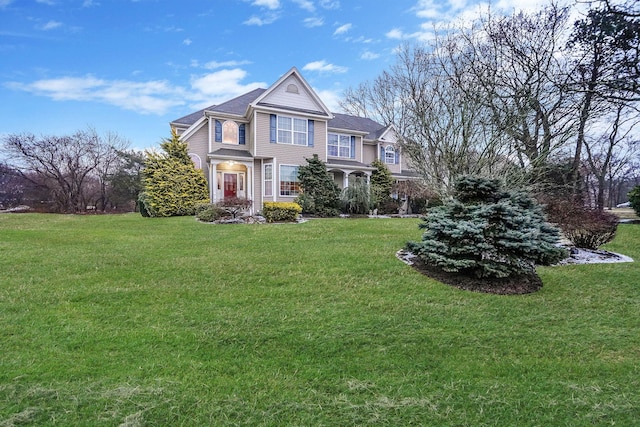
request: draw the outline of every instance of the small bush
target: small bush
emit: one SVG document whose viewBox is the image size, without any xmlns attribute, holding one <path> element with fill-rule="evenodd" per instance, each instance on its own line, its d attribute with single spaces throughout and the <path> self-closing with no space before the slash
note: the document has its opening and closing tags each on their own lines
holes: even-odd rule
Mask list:
<svg viewBox="0 0 640 427">
<path fill-rule="evenodd" d="M 559 226 L 566 238 L 570 240 L 573 245 L 580 248 L 593 249 L 597 249 L 602 245 L 611 241 L 615 236 L 618 224 L 618 218 L 614 215 L 610 213 L 602 211 L 586 209 L 575 209 L 572 215 L 568 216 L 564 220 Z"/>
<path fill-rule="evenodd" d="M 216 206 L 229 214 L 232 218 L 236 218 L 239 214 L 245 211 L 250 208 L 252 204 L 251 200 L 245 198 L 235 197 L 229 197 L 217 202 L 216 201 Z"/>
<path fill-rule="evenodd" d="M 263 210 L 262 214 L 268 222 L 294 222 L 302 211 L 302 209 L 299 204 L 292 202 L 265 202 L 263 206 Z"/>
<path fill-rule="evenodd" d="M 614 215 L 608 212 L 595 210 L 587 208 L 580 204 L 563 198 L 552 197 L 545 199 L 545 211 L 549 220 L 557 225 L 560 229 L 565 237 L 576 247 L 588 249 L 598 249 L 598 247 L 612 240 L 615 236 L 618 224 L 618 218 Z"/>
<path fill-rule="evenodd" d="M 384 201 L 379 203 L 378 214 L 383 215 L 388 215 L 397 214 L 400 206 L 399 201 L 390 197 Z"/>
<path fill-rule="evenodd" d="M 219 207 L 215 204 L 198 204 L 196 207 L 196 213 L 195 215 L 198 220 L 205 222 L 213 222 L 222 218 L 229 215 L 225 210 Z"/>
<path fill-rule="evenodd" d="M 634 210 L 636 214 L 636 215 L 640 216 L 640 186 L 635 186 L 628 194 L 629 201 L 631 206 Z"/>
</svg>

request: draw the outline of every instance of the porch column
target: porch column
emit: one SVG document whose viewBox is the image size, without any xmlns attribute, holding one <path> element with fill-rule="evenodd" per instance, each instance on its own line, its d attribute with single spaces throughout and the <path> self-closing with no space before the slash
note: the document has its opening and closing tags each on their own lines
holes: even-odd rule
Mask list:
<svg viewBox="0 0 640 427">
<path fill-rule="evenodd" d="M 342 170 L 343 174 L 343 188 L 347 188 L 349 185 L 349 175 L 354 171 L 348 170 Z"/>
<path fill-rule="evenodd" d="M 217 180 L 217 168 L 218 162 L 211 162 L 211 166 L 210 169 L 211 173 L 209 189 L 210 191 L 210 198 L 212 203 L 215 203 L 217 200 L 217 189 L 218 185 Z"/>
<path fill-rule="evenodd" d="M 245 181 L 246 189 L 246 198 L 252 200 L 252 205 L 250 208 L 250 214 L 253 214 L 255 210 L 253 206 L 255 204 L 254 191 L 254 169 L 252 164 L 247 163 L 245 166 L 247 170 L 246 177 L 246 183 Z"/>
</svg>

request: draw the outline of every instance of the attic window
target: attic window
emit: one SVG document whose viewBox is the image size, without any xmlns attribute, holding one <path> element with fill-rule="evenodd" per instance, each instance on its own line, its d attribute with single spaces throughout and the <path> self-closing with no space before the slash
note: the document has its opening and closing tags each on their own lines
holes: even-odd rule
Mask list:
<svg viewBox="0 0 640 427">
<path fill-rule="evenodd" d="M 291 93 L 299 94 L 299 92 L 298 87 L 294 84 L 289 84 L 286 89 L 286 92 Z"/>
</svg>

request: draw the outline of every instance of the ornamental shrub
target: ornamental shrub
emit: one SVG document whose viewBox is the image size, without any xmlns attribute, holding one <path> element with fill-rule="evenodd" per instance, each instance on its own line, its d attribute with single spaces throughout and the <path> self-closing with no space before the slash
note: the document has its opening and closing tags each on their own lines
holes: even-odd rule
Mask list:
<svg viewBox="0 0 640 427">
<path fill-rule="evenodd" d="M 244 212 L 251 207 L 252 201 L 246 198 L 238 197 L 228 197 L 216 202 L 216 206 L 220 209 L 224 211 L 230 216 L 235 219 L 238 215 Z"/>
<path fill-rule="evenodd" d="M 340 191 L 339 189 L 327 171 L 325 163 L 319 159 L 318 155 L 314 154 L 312 158 L 306 158 L 307 165 L 300 166 L 298 170 L 298 177 L 302 193 L 295 201 L 301 206 L 304 213 L 323 217 L 338 216 L 339 197 Z"/>
<path fill-rule="evenodd" d="M 373 209 L 378 209 L 380 213 L 387 213 L 387 208 L 392 200 L 391 195 L 394 180 L 390 171 L 386 165 L 378 159 L 376 159 L 370 164 L 374 169 L 371 174 L 370 181 L 371 204 Z M 397 207 L 393 213 L 397 212 Z"/>
<path fill-rule="evenodd" d="M 578 202 L 570 200 L 565 197 L 548 197 L 542 196 L 540 197 L 545 203 L 545 211 L 549 220 L 558 226 L 566 238 L 576 247 L 590 249 L 598 249 L 598 247 L 612 240 L 615 236 L 619 220 L 618 217 L 608 212 L 591 209 L 586 207 Z"/>
<path fill-rule="evenodd" d="M 352 181 L 350 182 L 349 186 L 343 189 L 340 197 L 342 204 L 342 209 L 344 213 L 355 214 L 367 214 L 371 208 L 369 187 L 365 180 L 361 177 L 357 177 Z"/>
<path fill-rule="evenodd" d="M 505 192 L 499 180 L 473 176 L 464 176 L 455 181 L 453 199 L 429 210 L 419 227 L 425 231 L 420 242 L 408 242 L 407 248 L 426 264 L 450 272 L 458 272 L 469 276 L 501 278 L 534 273 L 536 264 L 548 265 L 559 261 L 567 256 L 567 251 L 555 245 L 559 238 L 558 230 L 547 223 L 541 207 L 525 192 Z"/>
<path fill-rule="evenodd" d="M 640 216 L 640 184 L 639 186 L 635 186 L 628 194 L 629 201 L 631 206 L 634 210 L 636 214 L 636 215 Z"/>
<path fill-rule="evenodd" d="M 602 245 L 614 239 L 616 233 L 619 220 L 616 216 L 608 212 L 588 209 L 576 209 L 571 216 L 567 217 L 565 221 L 558 224 L 566 238 L 570 240 L 573 245 L 580 248 L 593 249 L 597 249 Z"/>
<path fill-rule="evenodd" d="M 199 220 L 205 222 L 213 222 L 218 220 L 224 217 L 229 215 L 226 211 L 219 207 L 215 204 L 198 204 L 195 209 L 196 210 L 195 217 Z"/>
<path fill-rule="evenodd" d="M 298 216 L 302 211 L 302 209 L 300 205 L 294 202 L 264 202 L 262 214 L 265 218 L 267 222 L 293 222 L 297 220 Z"/>
<path fill-rule="evenodd" d="M 143 174 L 143 191 L 139 199 L 140 210 L 143 216 L 160 217 L 188 215 L 195 215 L 195 205 L 208 202 L 209 198 L 206 181 L 202 170 L 197 170 L 188 155 L 186 143 L 180 141 L 176 133 L 172 129 L 172 138 L 164 141 L 161 146 L 165 153 L 147 152 Z"/>
</svg>

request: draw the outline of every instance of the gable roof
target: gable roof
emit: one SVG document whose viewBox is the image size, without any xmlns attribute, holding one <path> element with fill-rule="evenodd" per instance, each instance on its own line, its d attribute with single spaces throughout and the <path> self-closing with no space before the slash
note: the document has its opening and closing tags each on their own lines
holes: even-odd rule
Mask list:
<svg viewBox="0 0 640 427">
<path fill-rule="evenodd" d="M 192 126 L 207 115 L 214 115 L 219 114 L 245 117 L 249 108 L 261 107 L 279 110 L 293 111 L 323 116 L 328 119 L 328 128 L 333 129 L 357 132 L 363 135 L 366 140 L 376 140 L 383 136 L 393 126 L 384 126 L 368 118 L 330 112 L 325 105 L 294 66 L 276 82 L 267 89 L 258 88 L 217 105 L 213 105 L 172 121 L 170 125 Z M 270 95 L 285 82 L 290 81 L 291 77 L 295 78 L 303 87 L 321 111 L 292 106 L 269 103 Z"/>
<path fill-rule="evenodd" d="M 180 118 L 172 121 L 171 125 L 177 124 L 180 125 L 191 126 L 201 118 L 204 116 L 204 112 L 211 109 L 215 107 L 215 105 L 199 110 L 195 112 Z"/>
<path fill-rule="evenodd" d="M 248 106 L 264 93 L 268 89 L 258 88 L 216 106 L 206 109 L 209 112 L 217 112 L 231 114 L 241 116 L 245 115 Z"/>
<path fill-rule="evenodd" d="M 287 110 L 323 116 L 327 118 L 331 118 L 332 114 L 317 94 L 299 72 L 296 67 L 292 67 L 288 72 L 284 74 L 273 84 L 251 103 L 251 107 L 262 107 Z M 278 93 L 288 81 L 288 87 L 283 92 L 290 96 L 289 86 L 294 86 L 295 94 L 304 94 L 308 96 L 301 98 L 307 101 L 305 106 L 302 104 L 296 105 L 299 101 L 291 105 L 282 98 L 282 92 Z M 302 92 L 298 92 L 297 84 L 302 85 Z"/>
</svg>

